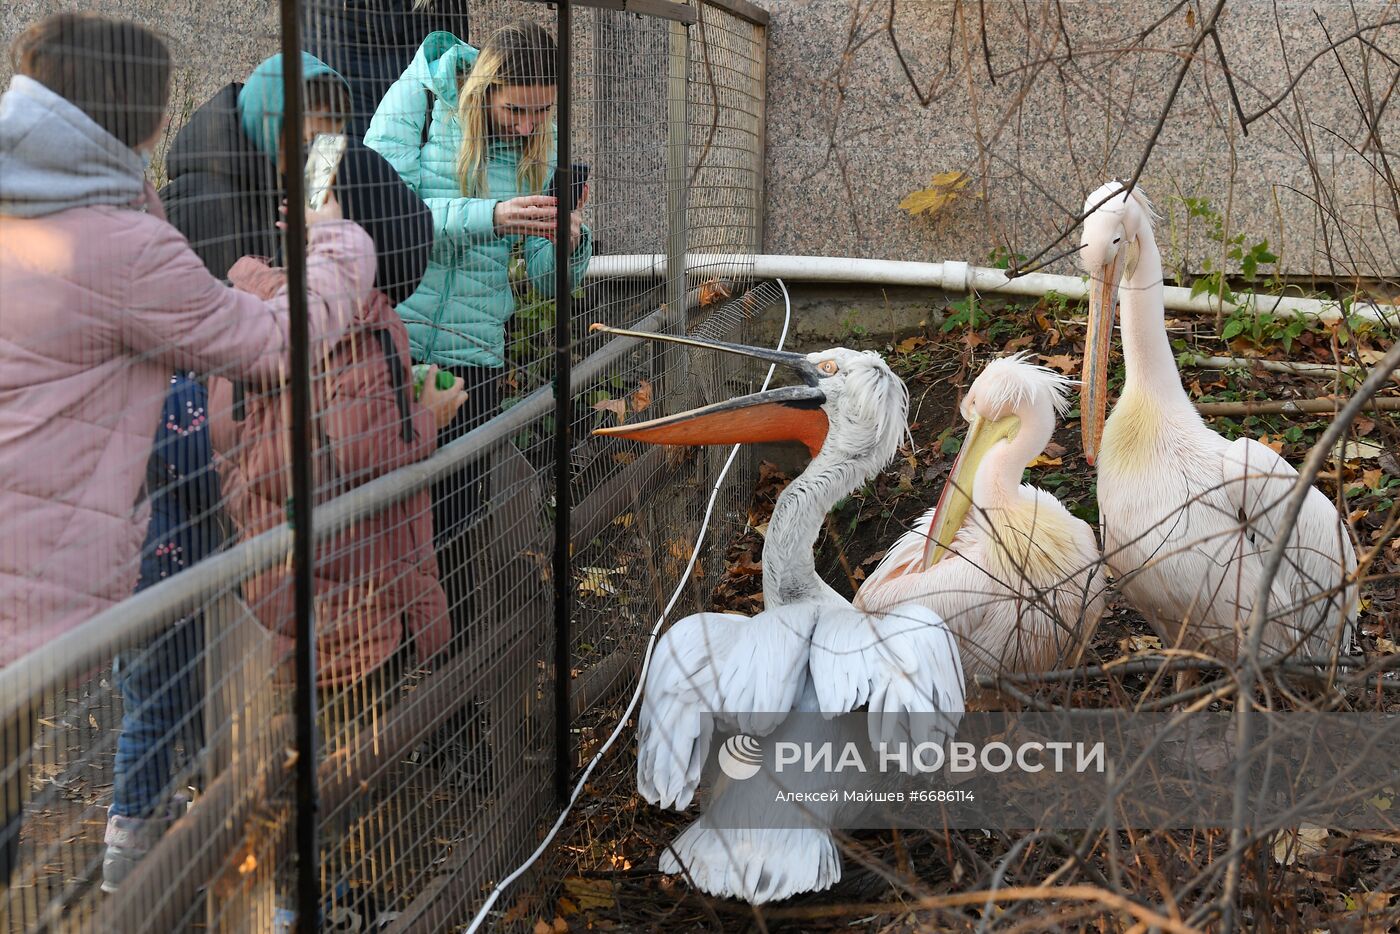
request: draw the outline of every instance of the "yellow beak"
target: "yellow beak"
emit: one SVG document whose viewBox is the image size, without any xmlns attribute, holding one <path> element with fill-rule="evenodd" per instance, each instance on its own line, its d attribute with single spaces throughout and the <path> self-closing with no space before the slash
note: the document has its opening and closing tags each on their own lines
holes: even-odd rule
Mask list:
<svg viewBox="0 0 1400 934">
<path fill-rule="evenodd" d="M 949 549 L 973 504 L 975 479 L 979 466 L 989 451 L 998 443 L 1015 435 L 1021 422 L 1017 416 L 1008 416 L 989 423 L 975 413 L 970 421 L 969 430 L 936 507 L 930 529 L 930 536 L 924 552 L 922 567 L 926 570 L 950 553 Z"/>
<path fill-rule="evenodd" d="M 1081 406 L 1081 432 L 1086 460 L 1090 466 L 1095 464 L 1102 435 L 1107 406 L 1108 363 L 1117 305 L 1117 299 L 1124 255 L 1127 251 L 1123 248 L 1098 274 L 1091 277 L 1086 348 L 1082 373 L 1083 391 Z"/>
</svg>

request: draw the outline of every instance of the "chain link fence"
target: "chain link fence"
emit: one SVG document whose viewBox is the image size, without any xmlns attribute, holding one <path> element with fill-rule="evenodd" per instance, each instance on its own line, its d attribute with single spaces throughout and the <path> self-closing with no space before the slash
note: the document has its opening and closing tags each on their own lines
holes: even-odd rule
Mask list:
<svg viewBox="0 0 1400 934">
<path fill-rule="evenodd" d="M 750 275 L 762 234 L 765 14 L 745 3 L 575 3 L 566 38 L 555 6 L 529 2 L 346 3 L 304 0 L 280 13 L 192 6 L 158 13 L 115 1 L 99 7 L 163 37 L 170 51 L 170 124 L 136 137 L 97 118 L 112 108 L 43 80 L 43 55 L 67 56 L 96 75 L 160 73 L 160 53 L 123 44 L 135 33 L 87 18 L 21 36 L 15 88 L 49 112 L 56 145 L 22 154 L 39 171 L 70 179 L 95 164 L 126 198 L 76 191 L 62 213 L 37 208 L 0 220 L 6 310 L 0 340 L 43 363 L 52 440 L 10 447 L 32 463 L 3 482 L 15 510 L 4 521 L 1 674 L 8 885 L 0 900 L 0 930 L 284 930 L 298 918 L 299 851 L 314 820 L 319 922 L 332 930 L 444 930 L 471 920 L 492 887 L 532 853 L 560 806 L 554 794 L 614 725 L 602 701 L 634 688 L 646 637 L 684 574 L 717 480 L 711 550 L 741 524 L 753 463 L 708 450 L 682 455 L 591 437 L 590 430 L 743 391 L 764 375 L 728 360 L 588 336 L 591 322 L 741 340 L 780 296 Z M 574 353 L 570 386 L 570 670 L 556 668 L 556 354 L 559 310 L 567 308 Z M 10 377 L 0 388 L 0 417 L 11 437 L 37 432 L 25 385 Z M 314 669 L 297 658 L 299 575 L 314 606 Z M 316 158 L 335 168 L 329 207 L 309 212 L 305 250 L 294 246 L 303 197 L 327 186 Z M 308 321 L 306 422 L 298 422 L 295 317 Z M 308 720 L 298 681 L 314 696 L 314 798 L 297 732 Z M 569 163 L 556 159 L 556 88 L 569 94 Z M 42 321 L 49 297 L 76 282 L 88 290 Z M 578 194 L 579 207 L 560 249 L 556 209 Z M 704 602 L 704 554 L 683 594 L 688 606 Z M 299 522 L 315 540 L 310 565 L 294 560 Z M 35 23 L 72 5 L 38 2 L 19 11 Z M 558 260 L 570 266 L 571 301 L 556 300 Z M 144 150 L 161 208 L 137 181 Z M 295 79 L 289 21 L 301 31 L 300 84 Z M 554 710 L 564 687 L 571 721 L 559 731 Z M 299 468 L 309 472 L 308 504 L 296 495 Z M 555 774 L 561 735 L 573 768 Z M 572 50 L 561 70 L 555 43 Z"/>
</svg>

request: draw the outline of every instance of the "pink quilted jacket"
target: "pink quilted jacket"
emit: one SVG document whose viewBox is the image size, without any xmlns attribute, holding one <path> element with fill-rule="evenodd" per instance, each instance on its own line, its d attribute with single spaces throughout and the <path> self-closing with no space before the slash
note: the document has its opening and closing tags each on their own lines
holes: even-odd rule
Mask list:
<svg viewBox="0 0 1400 934">
<path fill-rule="evenodd" d="M 354 682 L 378 667 L 410 636 L 420 663 L 438 652 L 451 637 L 447 601 L 439 581 L 429 492 L 425 490 L 365 518 L 319 547 L 314 558 L 317 678 L 322 687 Z M 313 374 L 313 434 L 315 495 L 318 504 L 393 470 L 429 457 L 436 449 L 436 423 L 431 411 L 413 400 L 407 329 L 386 297 L 376 289 L 359 309 L 343 337 L 315 360 Z M 241 410 L 234 409 L 234 384 L 222 378 L 210 381 L 210 428 L 228 513 L 245 539 L 285 523 L 291 480 L 288 395 L 281 380 L 241 386 Z M 264 626 L 277 635 L 287 658 L 293 650 L 294 623 L 292 574 L 280 565 L 246 582 L 243 594 Z M 284 271 L 247 256 L 230 269 L 231 283 L 263 298 L 284 288 Z"/>
<path fill-rule="evenodd" d="M 147 185 L 141 204 L 80 206 L 40 216 L 0 216 L 0 667 L 9 663 L 132 593 L 148 514 L 142 490 L 156 424 L 173 369 L 272 378 L 285 366 L 288 319 L 285 292 L 257 296 L 229 288 L 209 274 L 183 237 L 167 223 L 154 191 Z M 309 243 L 310 325 L 314 338 L 334 337 L 369 294 L 375 269 L 373 244 L 360 227 L 340 220 L 312 226 Z"/>
</svg>

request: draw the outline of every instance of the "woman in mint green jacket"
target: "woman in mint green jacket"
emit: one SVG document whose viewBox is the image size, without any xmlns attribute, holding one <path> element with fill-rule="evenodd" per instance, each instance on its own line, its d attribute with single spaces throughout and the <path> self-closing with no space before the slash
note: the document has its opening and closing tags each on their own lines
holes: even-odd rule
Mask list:
<svg viewBox="0 0 1400 934">
<path fill-rule="evenodd" d="M 409 330 L 413 360 L 437 365 L 462 377 L 470 395 L 457 418 L 439 437 L 440 446 L 456 439 L 492 415 L 499 403 L 498 376 L 505 363 L 505 332 L 516 307 L 509 274 L 513 254 L 521 254 L 530 286 L 540 295 L 553 295 L 557 199 L 544 195 L 555 166 L 555 40 L 541 25 L 522 21 L 495 32 L 479 51 L 446 32 L 431 33 L 377 108 L 364 143 L 382 154 L 431 209 L 436 230 L 429 266 L 417 291 L 397 307 Z M 480 469 L 474 465 L 443 480 L 435 491 L 435 529 L 440 565 L 459 634 L 466 628 L 471 581 L 464 557 L 455 546 L 471 514 L 483 500 Z M 580 283 L 592 254 L 591 234 L 577 209 L 571 215 L 572 282 Z"/>
</svg>

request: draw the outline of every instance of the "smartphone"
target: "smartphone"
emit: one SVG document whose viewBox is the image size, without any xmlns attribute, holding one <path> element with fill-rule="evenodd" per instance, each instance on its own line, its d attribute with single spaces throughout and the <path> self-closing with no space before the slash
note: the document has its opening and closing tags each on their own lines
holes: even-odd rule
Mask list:
<svg viewBox="0 0 1400 934">
<path fill-rule="evenodd" d="M 347 144 L 346 136 L 340 134 L 318 134 L 309 145 L 305 167 L 305 186 L 307 207 L 312 211 L 320 210 L 325 204 Z"/>
<path fill-rule="evenodd" d="M 569 212 L 575 211 L 583 197 L 584 188 L 588 181 L 590 166 L 585 163 L 572 163 L 572 170 L 573 175 L 571 197 L 568 208 Z M 545 195 L 558 198 L 557 174 L 552 178 L 548 188 L 544 193 Z"/>
</svg>

